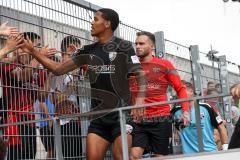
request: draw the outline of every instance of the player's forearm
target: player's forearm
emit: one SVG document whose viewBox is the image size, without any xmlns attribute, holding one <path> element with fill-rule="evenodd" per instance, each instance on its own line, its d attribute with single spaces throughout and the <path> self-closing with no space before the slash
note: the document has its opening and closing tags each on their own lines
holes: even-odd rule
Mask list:
<svg viewBox="0 0 240 160">
<path fill-rule="evenodd" d="M 177 93 L 179 98 L 179 99 L 184 98 L 188 98 L 188 96 L 186 91 L 184 87 Z M 189 102 L 181 102 L 182 110 L 188 112 L 189 112 Z"/>
<path fill-rule="evenodd" d="M 5 48 L 2 48 L 0 51 L 0 60 L 2 60 L 5 56 L 6 55 L 7 55 L 9 51 Z"/>
<path fill-rule="evenodd" d="M 59 63 L 54 61 L 53 61 L 47 57 L 41 54 L 39 50 L 35 49 L 31 52 L 31 55 L 40 63 L 45 67 L 52 72 L 57 75 L 58 75 L 62 74 L 58 71 L 61 71 L 56 69 L 59 67 Z"/>
<path fill-rule="evenodd" d="M 227 131 L 224 125 L 225 124 L 221 124 L 221 126 L 220 124 L 218 128 L 221 138 L 222 145 L 223 144 L 227 144 L 228 142 L 228 138 Z"/>
<path fill-rule="evenodd" d="M 2 58 L 1 61 L 8 63 L 9 63 L 13 62 L 17 60 L 17 56 L 12 56 L 14 57 L 10 57 Z"/>
<path fill-rule="evenodd" d="M 187 92 L 185 87 L 181 84 L 181 80 L 179 76 L 177 75 L 172 76 L 173 80 L 175 77 L 175 81 L 173 82 L 173 86 L 175 90 L 177 93 L 178 99 L 187 98 L 188 98 Z M 182 110 L 188 112 L 189 112 L 189 102 L 181 102 Z"/>
<path fill-rule="evenodd" d="M 5 47 L 1 49 L 0 52 L 0 60 L 4 62 L 11 62 L 16 61 L 17 57 L 16 56 L 10 57 L 6 57 L 6 55 L 11 51 L 7 48 Z"/>
<path fill-rule="evenodd" d="M 138 91 L 136 100 L 136 104 L 142 104 L 144 102 L 145 94 L 147 87 L 147 83 L 146 78 L 144 72 L 140 71 L 137 73 L 137 75 Z"/>
<path fill-rule="evenodd" d="M 172 70 L 172 73 L 170 74 L 168 74 L 168 79 L 170 83 L 173 87 L 177 94 L 178 98 L 179 99 L 184 98 L 188 98 L 187 92 L 185 87 L 182 85 L 180 76 L 178 74 L 176 71 L 177 70 Z M 183 102 L 181 103 L 182 109 L 183 111 L 187 111 L 188 113 L 189 109 L 189 102 Z"/>
</svg>

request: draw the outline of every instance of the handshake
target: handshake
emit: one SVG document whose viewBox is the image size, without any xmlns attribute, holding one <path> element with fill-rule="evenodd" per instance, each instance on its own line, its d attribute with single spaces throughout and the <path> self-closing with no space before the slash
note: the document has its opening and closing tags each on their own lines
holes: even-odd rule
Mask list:
<svg viewBox="0 0 240 160">
<path fill-rule="evenodd" d="M 38 50 L 40 54 L 42 54 L 48 57 L 49 57 L 56 53 L 56 49 L 54 48 L 48 48 L 48 46 L 45 46 L 41 48 L 39 48 L 40 44 L 39 46 L 40 37 L 36 38 L 36 40 L 31 40 L 34 39 L 27 34 L 28 33 L 33 33 L 31 32 L 19 33 L 16 27 L 7 26 L 7 22 L 6 22 L 1 25 L 0 26 L 0 36 L 3 36 L 7 38 L 7 39 L 4 46 L 0 51 L 0 60 L 4 61 L 4 59 L 7 59 L 6 56 L 8 54 L 14 51 L 18 50 L 17 55 L 20 56 L 30 53 L 30 54 L 36 50 Z M 10 61 L 14 61 L 16 58 L 14 60 L 14 58 L 11 60 L 8 59 Z"/>
</svg>

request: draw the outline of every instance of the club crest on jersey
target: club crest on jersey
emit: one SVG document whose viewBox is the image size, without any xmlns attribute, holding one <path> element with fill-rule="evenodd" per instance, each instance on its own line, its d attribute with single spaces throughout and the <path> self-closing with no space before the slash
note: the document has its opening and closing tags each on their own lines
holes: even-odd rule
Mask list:
<svg viewBox="0 0 240 160">
<path fill-rule="evenodd" d="M 117 54 L 117 52 L 109 52 L 109 58 L 111 62 L 116 58 Z"/>
<path fill-rule="evenodd" d="M 133 56 L 131 56 L 131 61 L 132 59 L 133 64 L 137 64 L 140 63 L 139 58 L 135 55 Z"/>
</svg>

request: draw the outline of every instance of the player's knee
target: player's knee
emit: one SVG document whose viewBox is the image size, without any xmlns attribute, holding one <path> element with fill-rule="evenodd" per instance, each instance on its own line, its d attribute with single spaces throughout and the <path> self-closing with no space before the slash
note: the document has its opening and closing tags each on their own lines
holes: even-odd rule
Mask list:
<svg viewBox="0 0 240 160">
<path fill-rule="evenodd" d="M 103 153 L 100 151 L 96 149 L 89 150 L 88 148 L 87 153 L 87 160 L 99 160 L 104 159 L 105 153 Z"/>
<path fill-rule="evenodd" d="M 141 155 L 138 151 L 132 150 L 130 156 L 130 160 L 137 160 L 141 158 Z"/>
<path fill-rule="evenodd" d="M 113 155 L 114 159 L 115 160 L 123 160 L 123 157 L 121 153 L 119 154 L 115 154 Z"/>
<path fill-rule="evenodd" d="M 100 159 L 98 160 L 104 159 L 104 154 L 102 154 L 98 152 L 88 152 L 87 155 L 87 160 L 97 160 Z"/>
<path fill-rule="evenodd" d="M 135 155 L 130 155 L 130 160 L 137 160 L 141 158 Z"/>
</svg>

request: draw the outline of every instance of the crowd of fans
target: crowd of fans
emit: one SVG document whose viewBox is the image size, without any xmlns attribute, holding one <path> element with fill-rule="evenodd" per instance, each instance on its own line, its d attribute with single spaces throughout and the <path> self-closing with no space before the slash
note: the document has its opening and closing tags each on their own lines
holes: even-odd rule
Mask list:
<svg viewBox="0 0 240 160">
<path fill-rule="evenodd" d="M 42 121 L 38 124 L 33 123 L 27 124 L 23 123 L 31 120 L 48 118 L 56 116 L 61 116 L 80 112 L 76 96 L 77 88 L 74 83 L 78 78 L 77 71 L 60 76 L 55 76 L 49 72 L 43 69 L 40 63 L 37 61 L 22 49 L 24 39 L 28 39 L 32 42 L 34 46 L 40 49 L 46 49 L 49 58 L 59 61 L 58 60 L 54 55 L 57 50 L 44 47 L 41 48 L 42 39 L 39 35 L 33 32 L 29 32 L 19 33 L 17 28 L 8 26 L 6 22 L 0 26 L 0 34 L 5 42 L 0 51 L 1 65 L 1 89 L 1 124 L 6 123 L 23 122 L 22 125 L 9 126 L 2 129 L 4 137 L 4 141 L 1 141 L 1 153 L 5 152 L 4 146 L 7 146 L 7 155 L 8 159 L 34 159 L 37 151 L 36 132 L 37 126 L 39 127 L 41 139 L 47 153 L 46 158 L 55 158 L 53 122 L 51 121 Z M 65 119 L 61 120 L 62 148 L 64 157 L 81 157 L 81 130 L 79 118 L 71 119 Z M 61 48 L 62 58 L 60 61 L 64 61 L 69 58 L 74 51 L 81 46 L 81 41 L 77 38 L 73 36 L 66 36 L 61 43 Z M 4 158 L 4 153 L 0 155 Z"/>
</svg>

